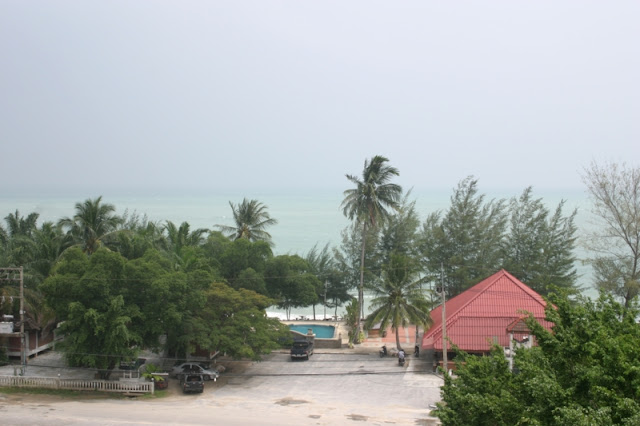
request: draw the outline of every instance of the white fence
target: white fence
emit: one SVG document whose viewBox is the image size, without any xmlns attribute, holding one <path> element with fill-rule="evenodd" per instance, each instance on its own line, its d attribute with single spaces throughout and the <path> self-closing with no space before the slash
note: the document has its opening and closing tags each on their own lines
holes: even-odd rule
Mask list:
<svg viewBox="0 0 640 426">
<path fill-rule="evenodd" d="M 0 386 L 27 388 L 36 388 L 59 389 L 83 391 L 117 392 L 126 393 L 154 393 L 154 382 L 115 381 L 97 380 L 64 379 L 45 377 L 13 376 L 0 376 Z"/>
</svg>

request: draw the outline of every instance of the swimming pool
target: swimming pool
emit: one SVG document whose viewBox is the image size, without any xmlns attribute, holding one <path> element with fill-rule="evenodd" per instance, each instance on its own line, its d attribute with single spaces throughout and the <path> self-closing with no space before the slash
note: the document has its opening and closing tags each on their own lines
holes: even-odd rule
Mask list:
<svg viewBox="0 0 640 426">
<path fill-rule="evenodd" d="M 290 330 L 296 331 L 303 334 L 307 334 L 308 329 L 312 329 L 317 338 L 323 338 L 330 339 L 334 337 L 335 333 L 335 327 L 326 325 L 306 324 L 291 324 L 289 326 Z"/>
</svg>

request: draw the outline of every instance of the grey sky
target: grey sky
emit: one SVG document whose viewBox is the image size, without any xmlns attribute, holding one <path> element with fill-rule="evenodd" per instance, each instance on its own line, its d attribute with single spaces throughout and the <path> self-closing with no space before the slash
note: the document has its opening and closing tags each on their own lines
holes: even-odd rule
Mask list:
<svg viewBox="0 0 640 426">
<path fill-rule="evenodd" d="M 348 188 L 344 173 L 360 174 L 365 158 L 385 154 L 400 171 L 404 186 L 450 188 L 471 173 L 486 187 L 581 188 L 580 172 L 592 159 L 637 162 L 640 151 L 640 1 L 498 1 L 470 2 L 408 1 L 46 1 L 0 0 L 0 139 L 3 162 L 0 172 L 0 190 L 9 191 L 20 186 L 35 188 L 208 188 Z"/>
</svg>

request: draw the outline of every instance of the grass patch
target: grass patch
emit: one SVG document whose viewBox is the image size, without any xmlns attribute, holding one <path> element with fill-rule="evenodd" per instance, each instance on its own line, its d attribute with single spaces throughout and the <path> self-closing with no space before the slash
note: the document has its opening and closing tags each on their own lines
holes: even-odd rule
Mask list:
<svg viewBox="0 0 640 426">
<path fill-rule="evenodd" d="M 65 399 L 122 399 L 127 397 L 119 393 L 111 392 L 82 391 L 64 390 L 57 389 L 37 388 L 4 387 L 0 387 L 0 394 L 15 395 L 45 395 L 56 396 Z"/>
<path fill-rule="evenodd" d="M 84 391 L 62 390 L 58 389 L 38 388 L 0 387 L 0 394 L 13 395 L 46 395 L 55 396 L 64 399 L 122 399 L 129 398 L 129 396 L 122 393 L 114 392 Z M 168 390 L 156 390 L 154 394 L 146 393 L 136 395 L 135 398 L 146 399 L 155 399 L 168 397 L 169 395 Z"/>
<path fill-rule="evenodd" d="M 169 396 L 168 390 L 164 389 L 166 390 L 156 390 L 153 394 L 149 393 L 145 393 L 139 396 L 138 398 L 143 399 L 151 399 L 164 398 Z"/>
</svg>

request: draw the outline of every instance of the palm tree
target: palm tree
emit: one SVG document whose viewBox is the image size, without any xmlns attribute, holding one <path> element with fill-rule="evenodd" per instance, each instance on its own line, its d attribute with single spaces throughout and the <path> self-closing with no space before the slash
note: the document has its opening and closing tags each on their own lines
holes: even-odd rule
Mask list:
<svg viewBox="0 0 640 426">
<path fill-rule="evenodd" d="M 17 209 L 14 215 L 11 213 L 5 217 L 8 228 L 8 234 L 12 237 L 22 236 L 31 237 L 33 233 L 37 228 L 37 219 L 39 218 L 39 214 L 34 212 L 29 214 L 27 217 L 21 217 Z"/>
<path fill-rule="evenodd" d="M 235 226 L 218 225 L 215 226 L 229 237 L 235 240 L 243 238 L 253 241 L 263 241 L 268 242 L 271 246 L 271 235 L 264 230 L 269 226 L 277 224 L 277 220 L 270 217 L 267 211 L 267 207 L 263 204 L 256 200 L 248 200 L 244 198 L 241 204 L 235 205 L 231 202 L 229 202 L 232 209 Z"/>
<path fill-rule="evenodd" d="M 61 227 L 51 222 L 44 222 L 39 229 L 36 230 L 33 235 L 34 251 L 34 260 L 28 265 L 31 273 L 40 283 L 49 276 L 50 272 L 62 253 L 70 244 L 70 239 L 63 231 Z"/>
<path fill-rule="evenodd" d="M 364 269 L 367 228 L 370 227 L 374 229 L 382 222 L 388 219 L 391 214 L 390 209 L 398 210 L 402 192 L 401 186 L 390 182 L 393 177 L 399 175 L 399 170 L 386 164 L 389 160 L 382 156 L 375 156 L 369 161 L 365 160 L 362 179 L 347 173 L 346 178 L 357 186 L 355 188 L 344 191 L 344 199 L 341 205 L 344 214 L 349 220 L 354 220 L 362 226 L 362 240 L 360 278 L 358 301 L 359 301 L 359 313 L 356 324 L 358 330 L 354 334 L 354 343 L 358 343 L 360 326 L 360 321 L 363 311 Z"/>
<path fill-rule="evenodd" d="M 122 218 L 114 214 L 115 210 L 115 206 L 111 204 L 102 203 L 102 195 L 93 200 L 88 199 L 83 203 L 75 203 L 76 214 L 71 218 L 64 218 L 59 221 L 60 226 L 67 227 L 69 232 L 77 243 L 83 245 L 83 251 L 91 256 L 99 247 L 103 245 L 103 239 L 116 231 L 118 227 L 122 222 Z"/>
<path fill-rule="evenodd" d="M 33 236 L 37 229 L 37 221 L 39 214 L 34 212 L 25 217 L 20 215 L 17 209 L 15 214 L 11 213 L 4 218 L 7 225 L 7 229 L 0 228 L 0 240 L 3 244 L 5 249 L 4 260 L 7 265 L 22 266 L 28 265 L 34 258 L 35 252 Z"/>
<path fill-rule="evenodd" d="M 205 235 L 209 232 L 207 229 L 201 228 L 190 232 L 190 226 L 188 222 L 183 222 L 178 228 L 172 221 L 167 221 L 164 229 L 167 234 L 167 252 L 172 259 L 175 269 L 181 268 L 185 270 L 190 266 L 198 264 L 199 260 L 196 254 L 195 249 L 200 247 L 205 242 Z"/>
<path fill-rule="evenodd" d="M 375 296 L 372 302 L 373 312 L 365 319 L 365 328 L 369 329 L 375 324 L 380 323 L 380 330 L 385 330 L 390 324 L 396 335 L 396 345 L 398 349 L 402 349 L 400 343 L 398 330 L 412 324 L 425 328 L 432 324 L 430 313 L 431 304 L 424 295 L 422 285 L 425 281 L 424 277 L 419 279 L 417 264 L 405 255 L 393 254 L 390 262 L 383 271 L 382 275 L 383 279 L 375 284 L 372 290 Z"/>
</svg>

